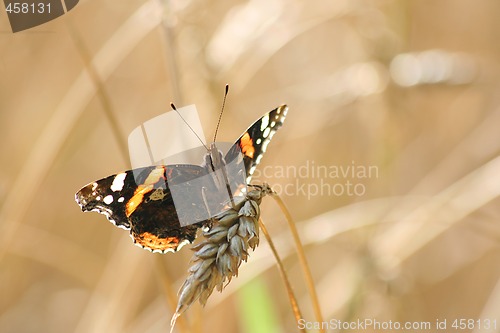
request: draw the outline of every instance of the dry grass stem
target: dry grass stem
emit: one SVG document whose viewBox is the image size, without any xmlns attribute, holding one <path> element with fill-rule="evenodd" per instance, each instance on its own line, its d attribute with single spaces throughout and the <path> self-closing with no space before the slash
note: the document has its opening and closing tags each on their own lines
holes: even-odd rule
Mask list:
<svg viewBox="0 0 500 333">
<path fill-rule="evenodd" d="M 126 140 L 124 140 L 125 136 L 118 123 L 117 118 L 113 110 L 111 101 L 105 89 L 102 79 L 94 66 L 90 53 L 79 33 L 69 21 L 68 24 L 68 30 L 77 48 L 87 70 L 90 78 L 95 87 L 97 96 L 101 104 L 104 113 L 109 122 L 111 130 L 116 139 L 120 152 L 126 162 L 128 159 L 128 152 Z"/>
<path fill-rule="evenodd" d="M 165 59 L 167 63 L 168 69 L 168 74 L 170 78 L 170 82 L 175 102 L 183 106 L 183 95 L 179 83 L 179 75 L 178 71 L 180 67 L 178 63 L 178 54 L 176 44 L 174 26 L 175 17 L 173 17 L 173 13 L 169 10 L 169 5 L 168 0 L 164 0 L 163 5 L 162 30 L 164 34 L 165 44 L 164 42 L 166 56 Z"/>
<path fill-rule="evenodd" d="M 273 192 L 272 196 L 275 200 L 279 206 L 285 216 L 290 230 L 293 236 L 296 249 L 299 260 L 304 276 L 313 307 L 313 308 L 317 322 L 323 322 L 323 318 L 321 312 L 321 310 L 316 291 L 308 263 L 306 259 L 304 250 L 296 227 L 292 217 L 286 206 L 279 196 Z M 325 331 L 321 327 L 320 332 L 324 333 Z"/>
<path fill-rule="evenodd" d="M 164 291 L 165 297 L 168 307 L 172 309 L 176 307 L 177 300 L 176 293 L 172 287 L 175 284 L 171 280 L 168 272 L 165 267 L 164 262 L 164 256 L 155 256 L 155 263 L 157 276 L 160 281 Z M 183 317 L 178 323 L 178 327 L 180 332 L 190 332 L 189 327 L 187 322 Z"/>
<path fill-rule="evenodd" d="M 300 311 L 297 300 L 294 293 L 288 278 L 288 276 L 285 270 L 282 262 L 280 258 L 268 231 L 261 219 L 259 219 L 259 225 L 265 237 L 268 242 L 272 252 L 276 260 L 279 271 L 287 290 L 287 291 L 295 318 L 297 324 L 303 317 Z M 300 331 L 305 332 L 305 329 L 300 329 Z"/>
</svg>

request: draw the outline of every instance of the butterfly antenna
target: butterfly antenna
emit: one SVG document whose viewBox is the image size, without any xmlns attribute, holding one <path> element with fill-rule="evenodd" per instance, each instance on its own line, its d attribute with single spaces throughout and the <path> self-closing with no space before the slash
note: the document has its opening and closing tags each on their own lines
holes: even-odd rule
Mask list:
<svg viewBox="0 0 500 333">
<path fill-rule="evenodd" d="M 213 142 L 215 142 L 217 134 L 221 120 L 225 105 L 227 94 L 228 96 L 229 86 L 227 83 L 225 87 L 225 92 L 224 96 L 221 110 L 217 124 L 214 136 Z"/>
<path fill-rule="evenodd" d="M 195 135 L 203 146 L 205 147 L 207 151 L 209 150 L 208 148 L 203 142 L 196 132 L 182 116 L 173 103 L 170 104 L 170 105 L 173 110 L 177 112 L 177 113 L 184 122 Z"/>
</svg>

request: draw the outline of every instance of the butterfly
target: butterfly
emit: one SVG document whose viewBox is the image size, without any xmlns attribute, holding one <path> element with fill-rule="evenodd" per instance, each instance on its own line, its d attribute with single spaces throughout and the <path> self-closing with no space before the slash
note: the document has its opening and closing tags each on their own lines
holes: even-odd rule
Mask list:
<svg viewBox="0 0 500 333">
<path fill-rule="evenodd" d="M 199 228 L 209 225 L 211 217 L 227 205 L 227 201 L 222 200 L 223 194 L 231 200 L 245 185 L 250 183 L 253 174 L 274 134 L 283 125 L 288 109 L 287 105 L 282 105 L 262 116 L 249 127 L 223 155 L 214 142 L 208 147 L 202 165 L 186 164 L 154 165 L 122 172 L 90 183 L 79 190 L 75 195 L 75 200 L 80 206 L 83 212 L 95 211 L 106 216 L 108 220 L 118 227 L 129 231 L 135 244 L 150 251 L 164 253 L 177 251 L 184 245 L 193 242 Z"/>
</svg>

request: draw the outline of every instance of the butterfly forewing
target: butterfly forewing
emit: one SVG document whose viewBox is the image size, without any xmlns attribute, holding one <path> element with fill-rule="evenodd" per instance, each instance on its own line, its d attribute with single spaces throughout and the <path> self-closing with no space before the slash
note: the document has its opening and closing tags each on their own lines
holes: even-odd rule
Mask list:
<svg viewBox="0 0 500 333">
<path fill-rule="evenodd" d="M 228 152 L 225 157 L 226 162 L 232 161 L 239 156 L 241 151 L 246 172 L 246 182 L 249 183 L 254 172 L 261 159 L 266 151 L 268 145 L 277 130 L 283 125 L 288 109 L 287 105 L 283 105 L 264 115 L 251 125 L 239 138 Z"/>
</svg>

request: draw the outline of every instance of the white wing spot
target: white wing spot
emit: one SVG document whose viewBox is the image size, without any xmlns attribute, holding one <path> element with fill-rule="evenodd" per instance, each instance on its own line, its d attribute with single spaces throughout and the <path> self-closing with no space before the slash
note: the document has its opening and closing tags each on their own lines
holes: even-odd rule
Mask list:
<svg viewBox="0 0 500 333">
<path fill-rule="evenodd" d="M 180 242 L 176 250 L 177 251 L 178 251 L 184 246 L 188 244 L 190 244 L 189 240 L 182 240 L 184 241 Z"/>
<path fill-rule="evenodd" d="M 96 191 L 94 190 L 96 189 L 98 185 L 95 181 L 92 185 L 92 191 Z"/>
<path fill-rule="evenodd" d="M 261 144 L 262 141 L 261 138 L 259 138 L 256 140 L 256 144 L 259 144 L 257 145 Z"/>
<path fill-rule="evenodd" d="M 127 174 L 125 173 L 119 173 L 121 174 L 117 174 L 114 179 L 110 188 L 113 192 L 121 191 L 123 188 L 125 179 Z"/>
<path fill-rule="evenodd" d="M 270 127 L 275 127 L 276 123 L 275 121 L 272 121 L 270 125 Z"/>
<path fill-rule="evenodd" d="M 269 136 L 271 130 L 272 129 L 268 127 L 266 128 L 265 129 L 263 133 L 263 137 L 266 138 Z"/>
<path fill-rule="evenodd" d="M 96 201 L 100 201 L 101 199 L 100 195 L 99 197 L 98 195 L 96 198 Z"/>
<path fill-rule="evenodd" d="M 265 131 L 263 130 L 268 127 L 269 123 L 269 114 L 266 115 L 262 117 L 261 128 L 260 126 L 261 131 Z"/>
<path fill-rule="evenodd" d="M 121 203 L 122 202 L 124 201 L 124 197 L 120 197 L 117 201 Z"/>
<path fill-rule="evenodd" d="M 262 158 L 262 155 L 258 155 L 260 156 L 257 156 L 255 163 L 256 165 L 259 164 Z M 251 173 L 253 173 L 252 171 Z"/>
<path fill-rule="evenodd" d="M 263 144 L 261 150 L 262 148 L 262 152 L 266 152 L 267 147 L 270 142 L 270 140 L 265 140 Z M 261 154 L 260 156 L 262 156 Z"/>
<path fill-rule="evenodd" d="M 113 202 L 113 196 L 111 195 L 107 195 L 103 200 L 103 202 L 109 205 L 110 204 Z"/>
</svg>

